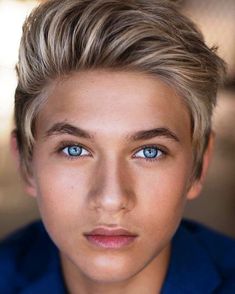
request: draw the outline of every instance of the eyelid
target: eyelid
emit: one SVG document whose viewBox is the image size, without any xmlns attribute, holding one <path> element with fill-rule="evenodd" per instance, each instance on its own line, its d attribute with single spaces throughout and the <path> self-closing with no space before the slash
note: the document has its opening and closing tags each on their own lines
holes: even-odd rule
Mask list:
<svg viewBox="0 0 235 294">
<path fill-rule="evenodd" d="M 135 154 L 140 151 L 146 148 L 155 148 L 159 150 L 165 154 L 168 153 L 168 149 L 166 147 L 160 146 L 156 144 L 146 144 L 148 145 L 144 145 L 133 151 L 134 153 Z"/>
<path fill-rule="evenodd" d="M 134 154 L 133 158 L 138 159 L 139 159 L 147 161 L 156 161 L 160 160 L 160 159 L 168 154 L 168 151 L 166 147 L 164 147 L 154 144 L 148 144 L 150 145 L 145 145 L 138 148 L 134 153 Z M 152 157 L 153 158 L 149 157 L 150 158 L 146 157 L 141 157 L 135 156 L 136 154 L 137 153 L 146 148 L 155 148 L 159 150 L 162 154 L 160 156 Z"/>
<path fill-rule="evenodd" d="M 86 151 L 90 153 L 90 155 L 91 157 L 92 153 L 90 149 L 82 144 L 77 142 L 71 141 L 63 141 L 61 142 L 60 142 L 56 148 L 56 152 L 59 153 L 60 153 L 64 150 L 62 149 L 68 148 L 74 146 L 76 146 L 86 150 Z M 64 155 L 68 157 L 70 156 L 66 155 Z M 80 157 L 84 157 L 82 156 L 77 156 Z M 89 155 L 85 155 L 88 156 L 89 156 Z"/>
<path fill-rule="evenodd" d="M 84 148 L 80 146 L 74 145 L 70 146 L 67 146 L 64 148 L 62 150 L 63 153 L 67 155 L 65 156 L 72 157 L 80 157 L 89 156 L 89 151 L 88 151 Z M 69 149 L 71 148 L 75 148 L 73 147 L 79 148 L 81 151 L 81 153 L 77 155 L 74 155 L 68 153 L 70 152 Z M 88 154 L 83 154 L 84 152 Z"/>
</svg>

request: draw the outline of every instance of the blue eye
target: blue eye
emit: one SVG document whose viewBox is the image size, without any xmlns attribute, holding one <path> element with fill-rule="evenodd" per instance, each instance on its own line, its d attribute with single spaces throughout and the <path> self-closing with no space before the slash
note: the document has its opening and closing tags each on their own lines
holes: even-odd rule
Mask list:
<svg viewBox="0 0 235 294">
<path fill-rule="evenodd" d="M 139 157 L 147 159 L 155 159 L 163 155 L 165 153 L 158 148 L 156 147 L 146 147 L 138 151 L 135 155 L 135 157 Z"/>
<path fill-rule="evenodd" d="M 146 157 L 151 158 L 155 158 L 157 155 L 159 150 L 158 150 L 155 148 L 144 148 L 144 152 L 143 152 Z"/>
<path fill-rule="evenodd" d="M 77 157 L 87 155 L 89 155 L 89 152 L 84 149 L 83 147 L 75 145 L 70 145 L 72 146 L 68 146 L 62 149 L 62 152 L 66 154 L 68 156 L 73 157 Z"/>
</svg>

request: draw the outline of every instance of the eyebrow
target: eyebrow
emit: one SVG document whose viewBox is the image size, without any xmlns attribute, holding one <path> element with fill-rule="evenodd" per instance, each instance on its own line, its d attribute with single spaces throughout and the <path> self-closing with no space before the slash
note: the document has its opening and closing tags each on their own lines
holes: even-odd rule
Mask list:
<svg viewBox="0 0 235 294">
<path fill-rule="evenodd" d="M 174 132 L 167 128 L 163 127 L 159 128 L 153 128 L 155 129 L 137 131 L 136 133 L 128 135 L 124 138 L 129 141 L 139 141 L 151 139 L 155 137 L 163 137 L 174 140 L 174 141 L 179 142 L 180 142 L 179 138 L 178 137 Z M 79 127 L 72 125 L 68 123 L 61 122 L 55 124 L 48 130 L 46 132 L 45 138 L 56 135 L 65 134 L 69 134 L 81 138 L 94 140 L 94 135 L 86 131 Z"/>
<path fill-rule="evenodd" d="M 138 141 L 151 139 L 155 137 L 165 137 L 169 139 L 173 139 L 174 141 L 179 142 L 180 141 L 176 134 L 172 131 L 167 128 L 163 127 L 161 128 L 156 128 L 149 130 L 145 130 L 139 131 L 132 135 L 128 136 L 128 139 L 132 141 Z"/>
<path fill-rule="evenodd" d="M 74 136 L 83 138 L 88 139 L 94 139 L 94 136 L 90 134 L 86 131 L 76 126 L 71 125 L 71 124 L 61 122 L 53 125 L 50 129 L 46 131 L 46 133 L 45 137 L 48 137 L 56 135 L 65 134 L 69 134 Z"/>
</svg>

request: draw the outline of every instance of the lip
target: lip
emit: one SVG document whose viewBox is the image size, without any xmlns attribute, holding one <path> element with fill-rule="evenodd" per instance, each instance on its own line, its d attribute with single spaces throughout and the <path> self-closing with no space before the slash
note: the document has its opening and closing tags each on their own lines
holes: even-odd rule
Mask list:
<svg viewBox="0 0 235 294">
<path fill-rule="evenodd" d="M 100 248 L 113 249 L 118 249 L 126 247 L 130 245 L 135 241 L 138 236 L 136 234 L 132 233 L 127 230 L 122 228 L 117 228 L 113 229 L 101 227 L 100 228 L 96 228 L 90 232 L 86 233 L 84 233 L 84 235 L 88 242 L 95 246 Z"/>
</svg>

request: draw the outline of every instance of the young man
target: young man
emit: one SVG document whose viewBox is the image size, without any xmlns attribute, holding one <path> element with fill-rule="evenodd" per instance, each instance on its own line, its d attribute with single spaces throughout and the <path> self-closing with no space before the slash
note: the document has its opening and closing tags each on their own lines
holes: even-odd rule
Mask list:
<svg viewBox="0 0 235 294">
<path fill-rule="evenodd" d="M 181 220 L 186 201 L 197 197 L 200 192 L 211 155 L 213 136 L 211 129 L 211 114 L 216 101 L 216 92 L 224 71 L 224 64 L 216 54 L 204 44 L 202 36 L 190 21 L 181 15 L 170 2 L 161 0 L 49 0 L 34 11 L 25 22 L 17 69 L 19 81 L 15 97 L 15 109 L 16 129 L 12 137 L 12 145 L 18 157 L 27 192 L 36 199 L 42 216 L 42 222 L 35 223 L 15 234 L 1 244 L 0 293 L 116 293 L 165 293 L 235 293 L 235 242 L 197 224 Z"/>
</svg>

